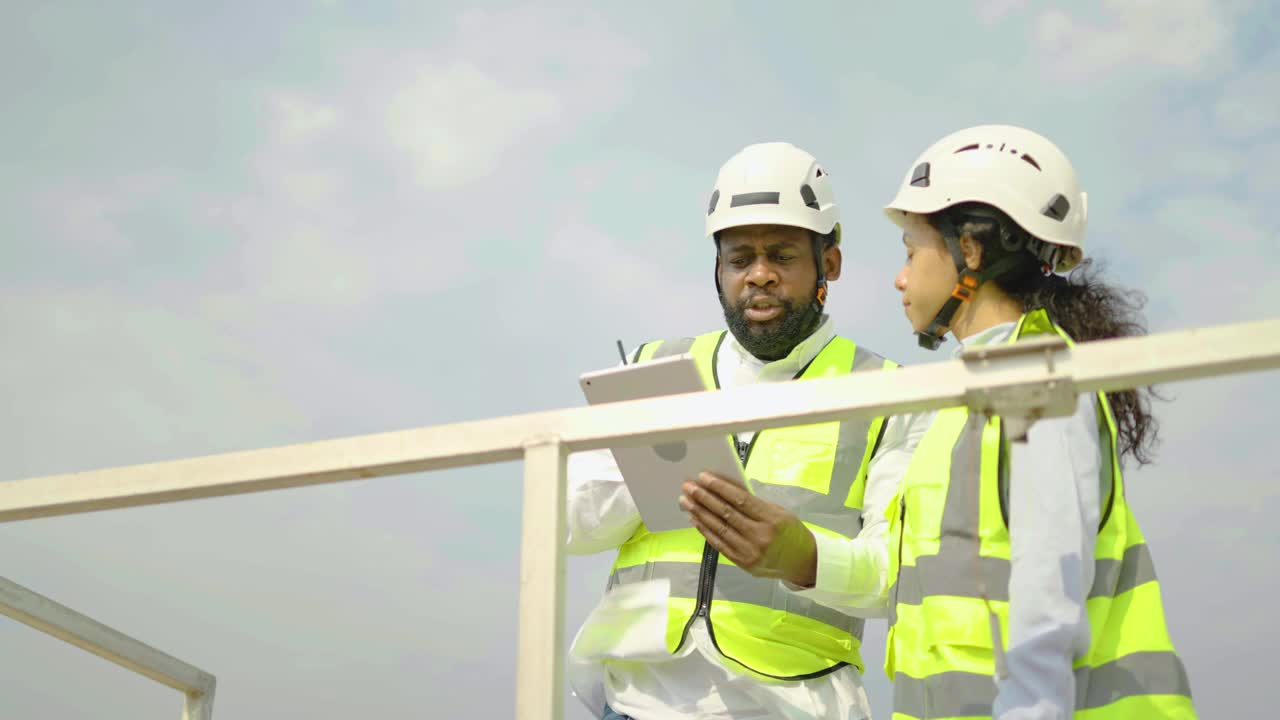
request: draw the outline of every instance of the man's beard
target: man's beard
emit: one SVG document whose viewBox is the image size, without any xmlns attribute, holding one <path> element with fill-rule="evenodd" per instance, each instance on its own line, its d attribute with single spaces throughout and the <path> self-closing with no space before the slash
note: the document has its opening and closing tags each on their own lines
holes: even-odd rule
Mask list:
<svg viewBox="0 0 1280 720">
<path fill-rule="evenodd" d="M 730 304 L 721 293 L 720 300 L 728 326 L 740 344 L 750 353 L 761 360 L 772 361 L 786 357 L 799 343 L 812 334 L 820 322 L 822 314 L 811 302 L 806 302 L 798 309 L 796 303 L 761 292 L 756 292 L 735 304 Z M 745 311 L 751 302 L 763 295 L 767 295 L 782 306 L 782 315 L 766 323 L 755 323 L 746 318 Z"/>
</svg>

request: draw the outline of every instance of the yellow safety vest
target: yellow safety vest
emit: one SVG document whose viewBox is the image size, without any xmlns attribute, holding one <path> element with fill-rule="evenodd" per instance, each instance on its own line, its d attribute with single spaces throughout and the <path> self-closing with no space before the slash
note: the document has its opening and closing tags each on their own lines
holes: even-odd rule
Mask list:
<svg viewBox="0 0 1280 720">
<path fill-rule="evenodd" d="M 652 533 L 642 525 L 620 549 L 609 582 L 609 587 L 665 577 L 671 584 L 666 635 L 668 649 L 673 653 L 681 646 L 693 621 L 704 617 L 712 640 L 721 654 L 753 672 L 778 679 L 795 680 L 821 676 L 849 663 L 863 670 L 859 652 L 863 622 L 787 591 L 776 579 L 756 578 L 721 556 L 692 528 Z M 871 421 L 831 422 L 764 430 L 755 434 L 750 444 L 738 450 L 757 496 L 790 508 L 813 532 L 839 538 L 856 537 L 862 526 L 861 510 L 868 466 L 882 434 L 884 418 Z M 895 363 L 835 336 L 795 378 L 801 380 L 896 367 Z M 726 332 L 721 331 L 690 338 L 649 343 L 638 349 L 636 362 L 685 353 L 692 354 L 708 387 L 720 388 L 715 363 Z M 725 437 L 737 449 L 734 438 Z"/>
<path fill-rule="evenodd" d="M 1008 638 L 1008 587 L 1010 575 L 1010 542 L 1002 492 L 1007 481 L 1008 441 L 1002 436 L 1001 419 L 970 415 L 965 407 L 940 411 L 916 450 L 890 512 L 890 624 L 885 670 L 895 684 L 894 720 L 990 717 L 995 696 L 992 612 L 1000 625 L 1000 638 Z M 1095 547 L 1095 578 L 1086 603 L 1091 632 L 1090 649 L 1074 662 L 1076 683 L 1075 718 L 1092 720 L 1119 718 L 1195 718 L 1188 680 L 1168 634 L 1159 588 L 1149 550 L 1126 501 L 1117 450 L 1116 424 L 1104 393 L 1097 396 L 1102 454 L 1101 473 L 1102 516 Z M 1009 342 L 1051 332 L 1071 341 L 1040 309 L 1022 316 Z"/>
</svg>

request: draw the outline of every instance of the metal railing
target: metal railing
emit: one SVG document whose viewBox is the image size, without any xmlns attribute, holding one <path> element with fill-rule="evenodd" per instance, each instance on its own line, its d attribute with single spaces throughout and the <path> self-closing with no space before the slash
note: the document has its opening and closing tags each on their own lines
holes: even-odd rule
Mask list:
<svg viewBox="0 0 1280 720">
<path fill-rule="evenodd" d="M 211 720 L 216 681 L 214 676 L 22 586 L 6 578 L 0 577 L 0 613 L 29 626 L 183 693 L 185 697 L 183 720 Z"/>
<path fill-rule="evenodd" d="M 1077 393 L 1103 391 L 1280 367 L 1280 319 L 1081 344 L 1073 349 L 1055 338 L 969 350 L 959 360 L 800 382 L 769 384 L 505 417 L 267 449 L 0 483 L 0 522 L 247 493 L 523 459 L 524 479 L 516 701 L 516 716 L 522 720 L 551 720 L 562 713 L 565 504 L 565 459 L 571 451 L 661 443 L 696 436 L 907 413 L 965 405 L 978 412 L 999 414 L 1015 424 L 1072 411 Z"/>
</svg>

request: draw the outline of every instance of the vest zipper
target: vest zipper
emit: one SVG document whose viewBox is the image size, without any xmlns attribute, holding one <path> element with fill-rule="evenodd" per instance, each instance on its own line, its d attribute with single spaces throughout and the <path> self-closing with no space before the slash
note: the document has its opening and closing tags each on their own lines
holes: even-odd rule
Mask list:
<svg viewBox="0 0 1280 720">
<path fill-rule="evenodd" d="M 701 560 L 695 612 L 686 625 L 682 634 L 682 644 L 690 626 L 695 619 L 700 617 L 704 619 L 710 632 L 711 628 L 709 616 L 719 556 L 718 551 L 708 542 L 704 542 L 703 555 Z M 744 471 L 752 449 L 759 434 L 758 431 L 752 438 L 750 443 L 743 444 L 734 436 L 733 441 L 743 465 Z"/>
<path fill-rule="evenodd" d="M 709 616 L 716 569 L 718 562 L 719 554 L 709 542 L 704 542 L 703 554 L 700 566 L 698 588 L 695 600 L 696 604 L 695 612 L 690 616 L 682 631 L 679 645 L 683 645 L 686 641 L 690 627 L 699 618 L 704 618 L 709 631 L 711 627 Z"/>
<path fill-rule="evenodd" d="M 731 657 L 719 647 L 709 615 L 711 606 L 719 554 L 709 542 L 705 542 L 700 570 L 695 612 L 688 620 L 682 632 L 680 645 L 686 641 L 689 629 L 697 618 L 703 618 L 712 644 L 722 656 L 751 669 L 748 665 Z M 805 675 L 784 677 L 771 675 L 752 669 L 753 671 L 772 678 L 788 681 L 797 681 L 818 678 L 836 671 L 846 666 L 847 662 L 841 661 L 829 668 Z M 735 435 L 732 440 L 742 462 L 744 477 L 750 455 L 762 431 L 758 431 L 753 434 L 751 441 L 745 444 L 741 443 Z M 712 360 L 712 371 L 716 389 L 720 389 L 719 378 L 716 374 L 717 358 L 720 346 L 726 334 L 722 334 L 713 353 Z M 816 354 L 814 359 L 792 378 L 798 380 L 816 359 Z M 826 349 L 825 345 L 819 354 Z"/>
<path fill-rule="evenodd" d="M 905 522 L 906 510 L 905 496 L 900 498 L 900 516 L 899 543 L 897 551 L 899 577 L 895 579 L 894 588 L 894 596 L 892 600 L 895 607 L 900 593 L 901 583 L 901 573 L 905 532 Z"/>
<path fill-rule="evenodd" d="M 699 585 L 697 598 L 697 616 L 703 617 L 710 630 L 709 612 L 711 604 L 715 578 L 718 565 L 719 553 L 709 542 L 704 544 L 703 554 L 700 571 Z M 743 466 L 744 472 L 752 449 L 759 432 L 753 435 L 751 442 L 743 444 L 734 436 L 734 442 Z"/>
<path fill-rule="evenodd" d="M 708 542 L 704 547 L 697 601 L 697 609 L 694 615 L 686 625 L 685 632 L 695 619 L 699 617 L 703 618 L 713 647 L 724 657 L 767 677 L 785 681 L 799 681 L 817 678 L 830 674 L 846 666 L 847 662 L 841 661 L 829 668 L 807 674 L 794 676 L 777 676 L 762 672 L 729 655 L 721 648 L 716 640 L 714 626 L 709 617 L 715 578 L 718 566 L 719 553 Z M 744 471 L 751 452 L 760 433 L 756 432 L 749 444 L 735 443 L 743 463 Z"/>
<path fill-rule="evenodd" d="M 709 613 L 715 577 L 718 564 L 719 553 L 709 543 L 705 543 L 701 562 L 700 577 L 697 599 L 697 615 L 706 619 L 709 625 Z"/>
</svg>

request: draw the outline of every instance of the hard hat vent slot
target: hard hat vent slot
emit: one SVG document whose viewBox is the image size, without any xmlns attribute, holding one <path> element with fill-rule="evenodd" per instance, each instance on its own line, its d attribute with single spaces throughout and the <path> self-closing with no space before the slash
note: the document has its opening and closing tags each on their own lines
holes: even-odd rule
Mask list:
<svg viewBox="0 0 1280 720">
<path fill-rule="evenodd" d="M 1060 222 L 1064 220 L 1070 209 L 1070 203 L 1062 194 L 1056 194 L 1049 202 L 1047 206 L 1042 210 L 1042 214 Z"/>
<path fill-rule="evenodd" d="M 806 206 L 815 210 L 821 210 L 820 206 L 817 201 L 816 196 L 811 186 L 807 184 L 803 184 L 800 189 L 800 193 L 803 201 Z"/>
<path fill-rule="evenodd" d="M 742 206 L 764 204 L 773 204 L 775 205 L 780 203 L 780 192 L 753 192 L 749 193 L 735 194 L 731 200 L 731 208 Z"/>
<path fill-rule="evenodd" d="M 913 187 L 929 187 L 930 183 L 930 164 L 926 162 L 918 164 L 913 171 L 911 180 L 909 184 Z"/>
<path fill-rule="evenodd" d="M 957 154 L 968 151 L 980 149 L 980 145 L 975 143 L 963 147 L 956 150 L 953 154 Z"/>
<path fill-rule="evenodd" d="M 1024 153 L 1021 157 L 1021 159 L 1034 167 L 1038 170 L 1043 171 L 1039 165 L 1034 158 L 1029 155 Z"/>
<path fill-rule="evenodd" d="M 720 193 L 718 189 L 713 191 L 713 192 L 710 198 L 709 205 L 707 212 L 708 216 L 709 215 L 713 214 L 717 206 Z"/>
</svg>

